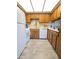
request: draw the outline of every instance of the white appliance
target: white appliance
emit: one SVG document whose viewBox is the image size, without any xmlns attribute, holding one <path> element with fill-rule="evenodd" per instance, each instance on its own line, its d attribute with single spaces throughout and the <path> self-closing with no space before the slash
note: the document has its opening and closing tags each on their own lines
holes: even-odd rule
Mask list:
<svg viewBox="0 0 79 59">
<path fill-rule="evenodd" d="M 47 38 L 47 29 L 40 29 L 39 33 L 40 31 L 39 37 L 45 39 Z"/>
<path fill-rule="evenodd" d="M 28 42 L 30 39 L 30 29 L 28 28 L 26 28 L 26 38 Z"/>
<path fill-rule="evenodd" d="M 26 44 L 29 39 L 30 38 L 26 38 L 29 36 L 27 35 L 29 31 L 26 32 L 26 28 L 25 15 L 23 11 L 17 7 L 17 59 L 19 57 L 23 50 Z"/>
</svg>

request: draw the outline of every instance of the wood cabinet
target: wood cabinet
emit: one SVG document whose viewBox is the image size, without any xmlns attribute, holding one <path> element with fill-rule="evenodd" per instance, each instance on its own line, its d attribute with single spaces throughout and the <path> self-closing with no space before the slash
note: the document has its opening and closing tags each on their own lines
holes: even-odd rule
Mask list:
<svg viewBox="0 0 79 59">
<path fill-rule="evenodd" d="M 39 17 L 39 19 L 40 17 L 39 22 L 44 22 L 45 15 L 44 17 L 44 15 L 40 15 Z"/>
<path fill-rule="evenodd" d="M 61 17 L 61 7 L 60 5 L 57 9 L 57 18 Z"/>
<path fill-rule="evenodd" d="M 30 15 L 26 15 L 26 23 L 30 23 L 31 22 L 30 17 Z"/>
<path fill-rule="evenodd" d="M 56 48 L 56 42 L 58 34 L 58 32 L 48 29 L 48 33 L 47 31 L 48 35 L 47 36 L 48 40 L 54 49 Z"/>
<path fill-rule="evenodd" d="M 47 36 L 47 38 L 51 45 L 54 49 L 59 57 L 60 59 L 61 57 L 61 37 L 60 33 L 52 30 L 48 29 Z"/>
<path fill-rule="evenodd" d="M 50 18 L 48 14 L 41 14 L 39 20 L 39 22 L 44 23 L 48 23 Z"/>
<path fill-rule="evenodd" d="M 33 39 L 38 39 L 39 37 L 39 29 L 30 29 L 30 38 Z"/>
<path fill-rule="evenodd" d="M 26 22 L 29 23 L 31 22 L 31 19 L 35 19 L 33 20 L 38 19 L 40 21 L 38 22 L 44 23 L 48 23 L 50 19 L 50 15 L 46 13 L 47 14 L 39 13 L 34 13 L 36 14 L 32 13 L 34 14 L 26 14 Z"/>
<path fill-rule="evenodd" d="M 51 32 L 52 38 L 51 42 L 53 42 L 51 44 L 54 49 L 56 49 L 56 41 L 58 36 L 58 32 L 54 31 Z"/>
<path fill-rule="evenodd" d="M 31 22 L 31 19 L 38 19 L 40 21 L 38 22 L 45 23 L 49 23 L 47 22 L 58 20 L 56 19 L 61 18 L 61 6 L 59 6 L 51 13 L 30 13 L 26 14 L 26 22 L 29 23 Z M 51 14 L 51 15 L 50 16 L 50 14 Z"/>
<path fill-rule="evenodd" d="M 53 15 L 54 17 L 54 21 L 57 17 L 57 9 L 56 9 L 53 14 L 55 15 Z"/>
<path fill-rule="evenodd" d="M 52 13 L 50 17 L 52 22 L 53 21 L 54 21 L 58 19 L 59 18 L 61 18 L 61 6 L 58 6 Z"/>
<path fill-rule="evenodd" d="M 52 43 L 51 38 L 52 40 L 51 30 L 48 29 L 47 32 L 47 38 L 50 43 L 51 45 Z"/>
<path fill-rule="evenodd" d="M 60 59 L 61 59 L 61 35 L 60 32 L 57 38 L 56 45 L 56 52 L 58 55 Z"/>
</svg>

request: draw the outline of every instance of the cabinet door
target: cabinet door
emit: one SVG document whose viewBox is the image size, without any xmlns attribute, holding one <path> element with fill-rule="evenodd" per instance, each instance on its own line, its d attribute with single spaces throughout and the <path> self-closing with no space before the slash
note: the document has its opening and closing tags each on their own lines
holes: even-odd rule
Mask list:
<svg viewBox="0 0 79 59">
<path fill-rule="evenodd" d="M 60 5 L 58 9 L 59 13 L 59 17 L 61 17 L 61 7 Z"/>
<path fill-rule="evenodd" d="M 59 34 L 59 36 L 57 38 L 56 47 L 56 51 L 60 59 L 61 59 L 61 34 Z"/>
<path fill-rule="evenodd" d="M 57 19 L 59 16 L 59 6 L 57 9 Z"/>
<path fill-rule="evenodd" d="M 58 33 L 54 31 L 52 31 L 52 45 L 55 50 L 56 45 L 56 41 Z"/>
<path fill-rule="evenodd" d="M 38 39 L 39 37 L 39 29 L 30 29 L 30 38 L 33 39 Z"/>
<path fill-rule="evenodd" d="M 48 15 L 46 15 L 44 20 L 47 24 L 49 22 L 50 16 Z"/>
<path fill-rule="evenodd" d="M 39 22 L 44 22 L 44 14 L 43 16 L 41 13 Z"/>
<path fill-rule="evenodd" d="M 47 29 L 47 38 L 49 41 L 49 29 Z"/>
<path fill-rule="evenodd" d="M 51 29 L 50 32 L 50 43 L 52 46 L 52 34 L 53 34 Z"/>
<path fill-rule="evenodd" d="M 61 9 L 60 5 L 57 9 L 57 18 L 61 17 L 61 10 L 59 9 Z"/>
<path fill-rule="evenodd" d="M 26 22 L 29 23 L 31 22 L 30 17 L 30 15 L 26 15 Z"/>
<path fill-rule="evenodd" d="M 50 18 L 48 14 L 41 14 L 40 16 L 40 20 L 39 21 L 43 23 L 48 23 Z"/>
<path fill-rule="evenodd" d="M 51 30 L 48 29 L 48 40 L 51 45 L 51 41 L 52 37 L 51 39 L 52 35 L 51 34 Z"/>
<path fill-rule="evenodd" d="M 57 11 L 55 9 L 54 14 L 54 21 L 56 19 L 57 15 Z"/>
<path fill-rule="evenodd" d="M 47 32 L 47 36 L 48 42 L 50 38 L 49 39 L 50 34 L 49 36 L 50 30 L 48 28 Z"/>
<path fill-rule="evenodd" d="M 51 42 L 51 32 L 49 31 L 52 31 L 48 29 L 47 33 L 47 37 L 50 44 Z"/>
<path fill-rule="evenodd" d="M 34 34 L 34 30 L 32 29 L 30 29 L 30 38 L 33 39 L 34 39 L 35 35 Z"/>
<path fill-rule="evenodd" d="M 39 39 L 39 29 L 36 29 L 35 34 L 35 39 Z"/>
<path fill-rule="evenodd" d="M 60 16 L 61 18 L 61 6 L 60 6 L 56 9 L 55 9 L 51 16 L 51 20 L 54 21 L 58 19 Z"/>
<path fill-rule="evenodd" d="M 51 15 L 51 19 L 53 22 L 54 18 L 54 14 Z"/>
</svg>

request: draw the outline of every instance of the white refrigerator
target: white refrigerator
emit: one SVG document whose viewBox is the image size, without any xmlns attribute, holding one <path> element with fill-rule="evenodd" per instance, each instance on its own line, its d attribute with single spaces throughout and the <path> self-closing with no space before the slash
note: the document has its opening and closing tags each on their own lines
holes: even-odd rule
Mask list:
<svg viewBox="0 0 79 59">
<path fill-rule="evenodd" d="M 24 48 L 26 43 L 28 40 L 26 37 L 26 27 L 25 14 L 18 6 L 17 9 L 17 59 L 19 57 L 22 52 Z"/>
</svg>

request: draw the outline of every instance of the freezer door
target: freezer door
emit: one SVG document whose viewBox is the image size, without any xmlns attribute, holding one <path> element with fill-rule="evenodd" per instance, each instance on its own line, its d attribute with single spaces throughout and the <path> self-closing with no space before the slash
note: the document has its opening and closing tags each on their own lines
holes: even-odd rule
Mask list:
<svg viewBox="0 0 79 59">
<path fill-rule="evenodd" d="M 24 23 L 25 24 L 26 23 L 25 14 L 18 6 L 17 8 L 17 22 L 20 23 Z"/>
</svg>

